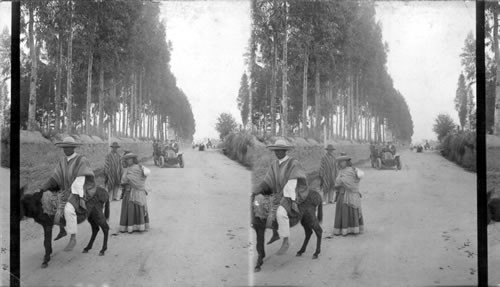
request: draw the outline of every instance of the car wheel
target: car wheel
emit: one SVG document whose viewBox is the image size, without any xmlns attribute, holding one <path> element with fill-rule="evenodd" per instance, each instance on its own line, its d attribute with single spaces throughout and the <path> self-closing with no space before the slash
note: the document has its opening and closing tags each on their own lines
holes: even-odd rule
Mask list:
<svg viewBox="0 0 500 287">
<path fill-rule="evenodd" d="M 164 158 L 162 157 L 160 157 L 159 161 L 159 165 L 161 168 L 164 167 L 165 161 L 164 163 Z"/>
<path fill-rule="evenodd" d="M 377 162 L 376 167 L 379 171 L 380 170 L 382 166 L 382 162 L 381 158 L 377 158 Z"/>
<path fill-rule="evenodd" d="M 180 158 L 179 161 L 179 166 L 182 168 L 184 168 L 184 163 L 182 158 Z"/>
<path fill-rule="evenodd" d="M 396 166 L 398 170 L 401 170 L 402 167 L 402 163 L 400 158 L 397 158 L 397 162 Z"/>
</svg>

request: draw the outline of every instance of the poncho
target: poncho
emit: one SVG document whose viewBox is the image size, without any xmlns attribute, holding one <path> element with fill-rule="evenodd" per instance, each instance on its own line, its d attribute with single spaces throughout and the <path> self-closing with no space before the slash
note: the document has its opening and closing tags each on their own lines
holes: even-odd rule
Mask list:
<svg viewBox="0 0 500 287">
<path fill-rule="evenodd" d="M 119 154 L 115 152 L 110 152 L 106 157 L 104 167 L 105 178 L 108 188 L 111 190 L 119 186 L 121 178 L 122 172 L 121 158 Z"/>
<path fill-rule="evenodd" d="M 322 158 L 321 163 L 320 169 L 319 171 L 319 175 L 322 179 L 323 185 L 323 189 L 324 191 L 328 191 L 332 189 L 333 188 L 335 184 L 335 180 L 337 176 L 337 168 L 335 160 L 336 160 L 334 156 L 328 153 Z"/>
<path fill-rule="evenodd" d="M 296 201 L 298 205 L 305 200 L 309 192 L 308 188 L 306 175 L 298 160 L 290 158 L 280 165 L 278 160 L 275 160 L 272 164 L 265 177 L 263 183 L 269 187 L 272 191 L 271 198 L 271 208 L 267 225 L 269 226 L 275 218 L 277 209 L 280 204 L 287 210 L 288 214 L 291 214 L 291 203 L 287 200 L 283 200 L 283 189 L 289 179 L 297 179 L 297 185 L 296 189 L 297 197 Z"/>
</svg>

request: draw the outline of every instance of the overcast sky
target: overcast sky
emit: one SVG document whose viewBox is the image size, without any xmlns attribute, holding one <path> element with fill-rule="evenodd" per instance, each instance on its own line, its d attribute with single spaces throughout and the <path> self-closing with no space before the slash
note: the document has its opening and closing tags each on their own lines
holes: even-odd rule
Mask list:
<svg viewBox="0 0 500 287">
<path fill-rule="evenodd" d="M 382 23 L 384 41 L 388 42 L 389 48 L 387 69 L 394 81 L 395 88 L 400 91 L 408 103 L 414 124 L 413 142 L 417 142 L 423 139 L 437 139 L 432 129 L 435 119 L 439 113 L 447 113 L 458 123 L 458 114 L 454 108 L 454 100 L 459 76 L 462 69 L 459 55 L 462 51 L 467 34 L 472 31 L 475 36 L 475 2 L 456 1 L 436 2 L 415 1 L 399 2 L 377 2 L 377 17 Z"/>
<path fill-rule="evenodd" d="M 2 31 L 4 27 L 8 26 L 7 27 L 10 29 L 11 21 L 11 3 L 9 2 L 1 1 L 0 4 L 0 31 Z"/>
<path fill-rule="evenodd" d="M 173 47 L 171 62 L 171 68 L 177 80 L 177 84 L 184 92 L 191 103 L 196 123 L 196 130 L 195 139 L 202 139 L 206 137 L 218 138 L 218 134 L 215 130 L 216 119 L 220 113 L 225 112 L 231 113 L 240 124 L 241 118 L 237 105 L 237 99 L 241 76 L 245 70 L 243 54 L 245 53 L 250 34 L 250 1 L 186 1 L 176 2 L 162 2 L 162 15 L 167 27 L 167 39 L 172 41 Z"/>
</svg>

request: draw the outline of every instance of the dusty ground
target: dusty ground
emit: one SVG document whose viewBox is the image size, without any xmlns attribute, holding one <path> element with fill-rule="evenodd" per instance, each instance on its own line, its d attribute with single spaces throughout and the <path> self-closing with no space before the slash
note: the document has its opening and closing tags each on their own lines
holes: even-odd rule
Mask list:
<svg viewBox="0 0 500 287">
<path fill-rule="evenodd" d="M 213 150 L 202 152 L 187 149 L 185 153 L 186 169 L 151 167 L 152 173 L 149 183 L 153 190 L 148 197 L 151 220 L 151 230 L 142 234 L 122 234 L 110 236 L 107 253 L 103 258 L 96 255 L 102 243 L 102 234 L 98 235 L 94 248 L 88 255 L 80 253 L 90 236 L 90 226 L 86 223 L 80 224 L 77 249 L 69 253 L 63 251 L 67 239 L 55 242 L 53 256 L 47 269 L 39 268 L 43 258 L 42 229 L 30 220 L 21 222 L 21 265 L 23 286 L 233 286 L 256 285 L 357 286 L 477 285 L 476 178 L 475 173 L 469 173 L 433 152 L 418 154 L 407 151 L 402 153 L 404 164 L 403 170 L 374 170 L 368 166 L 362 166 L 365 173 L 361 188 L 363 195 L 362 202 L 366 231 L 363 235 L 324 239 L 319 260 L 312 260 L 314 234 L 308 249 L 303 257 L 297 258 L 295 254 L 303 240 L 303 230 L 299 226 L 292 229 L 290 251 L 284 256 L 275 256 L 279 243 L 267 246 L 267 256 L 261 272 L 253 274 L 255 232 L 249 229 L 248 204 L 251 172 Z M 332 232 L 334 205 L 326 205 L 323 225 L 325 237 Z M 112 202 L 110 221 L 113 231 L 117 230 L 121 202 Z"/>
<path fill-rule="evenodd" d="M 149 163 L 152 173 L 149 179 L 149 184 L 153 191 L 148 196 L 151 230 L 141 234 L 120 234 L 116 236 L 110 236 L 107 254 L 103 257 L 99 257 L 98 252 L 102 244 L 102 232 L 98 235 L 93 249 L 87 254 L 81 253 L 91 234 L 89 223 L 79 225 L 78 243 L 75 251 L 69 253 L 62 251 L 68 240 L 65 238 L 53 244 L 53 255 L 47 269 L 40 269 L 44 252 L 43 245 L 42 229 L 34 223 L 32 219 L 21 222 L 21 277 L 23 286 L 205 286 L 246 285 L 248 281 L 249 267 L 248 254 L 249 242 L 248 225 L 248 203 L 251 172 L 213 150 L 202 152 L 187 149 L 185 155 L 186 168 L 158 168 Z M 110 224 L 114 232 L 118 229 L 121 202 L 114 201 L 111 205 L 111 213 Z"/>
<path fill-rule="evenodd" d="M 465 171 L 432 151 L 419 154 L 408 151 L 402 153 L 404 165 L 402 171 L 388 170 L 374 170 L 367 164 L 361 167 L 365 172 L 365 177 L 361 183 L 362 203 L 366 232 L 361 235 L 323 239 L 322 252 L 317 260 L 311 259 L 314 248 L 315 235 L 303 257 L 295 257 L 304 237 L 303 229 L 299 226 L 292 229 L 291 236 L 291 247 L 288 255 L 282 256 L 273 255 L 280 248 L 278 243 L 266 247 L 268 255 L 260 273 L 255 274 L 252 282 L 257 285 L 345 286 L 417 286 L 440 285 L 477 285 L 477 250 L 476 175 Z M 333 227 L 335 205 L 326 205 L 324 211 L 324 237 L 331 234 Z M 271 237 L 271 232 L 267 232 L 266 240 Z"/>
<path fill-rule="evenodd" d="M 8 286 L 10 281 L 9 282 L 9 278 L 10 244 L 10 170 L 6 168 L 0 167 L 0 182 L 2 183 L 0 186 L 0 222 L 1 226 L 0 231 L 0 262 L 1 266 L 0 273 L 0 286 Z"/>
<path fill-rule="evenodd" d="M 488 239 L 488 280 L 491 285 L 496 284 L 500 284 L 500 273 L 497 271 L 500 270 L 500 222 L 493 222 L 487 227 Z M 488 189 L 495 187 L 500 188 L 500 137 L 489 135 L 487 137 L 487 175 L 488 173 L 487 181 Z"/>
</svg>

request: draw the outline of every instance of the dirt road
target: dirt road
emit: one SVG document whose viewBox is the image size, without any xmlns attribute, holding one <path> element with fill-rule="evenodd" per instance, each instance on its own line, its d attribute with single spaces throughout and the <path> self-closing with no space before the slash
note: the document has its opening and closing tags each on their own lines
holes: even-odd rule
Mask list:
<svg viewBox="0 0 500 287">
<path fill-rule="evenodd" d="M 6 168 L 0 167 L 0 182 L 2 183 L 0 186 L 0 225 L 1 223 L 0 232 L 0 262 L 1 266 L 0 273 L 0 286 L 8 286 L 10 281 L 8 272 L 10 263 L 10 218 L 10 170 Z"/>
<path fill-rule="evenodd" d="M 465 171 L 434 153 L 417 154 L 407 151 L 401 153 L 404 162 L 402 171 L 388 170 L 377 171 L 368 166 L 363 166 L 365 173 L 361 188 L 363 213 L 365 217 L 366 231 L 363 235 L 324 239 L 319 259 L 312 260 L 314 235 L 306 253 L 298 259 L 295 254 L 303 240 L 303 229 L 299 226 L 292 229 L 290 251 L 284 256 L 275 255 L 280 243 L 267 246 L 267 256 L 261 272 L 253 274 L 255 233 L 249 229 L 248 202 L 250 171 L 214 151 L 185 150 L 186 168 L 159 168 L 149 165 L 153 172 L 148 182 L 153 190 L 148 197 L 151 220 L 151 230 L 142 234 L 122 234 L 110 237 L 108 250 L 104 258 L 97 255 L 102 239 L 101 233 L 89 255 L 80 253 L 90 236 L 90 226 L 86 223 L 80 224 L 77 250 L 69 253 L 63 251 L 67 239 L 55 242 L 53 257 L 47 270 L 39 268 L 43 258 L 42 229 L 29 220 L 21 223 L 21 261 L 23 286 L 212 286 L 276 285 L 331 286 L 475 285 L 477 281 L 476 206 L 476 175 Z M 324 209 L 324 237 L 332 233 L 335 205 L 327 205 Z M 114 201 L 111 206 L 111 226 L 116 232 L 121 203 Z M 268 230 L 266 240 L 272 234 Z"/>
<path fill-rule="evenodd" d="M 293 228 L 291 234 L 291 245 L 289 253 L 283 256 L 274 255 L 279 248 L 279 242 L 270 246 L 266 245 L 267 256 L 261 272 L 254 274 L 252 281 L 257 285 L 342 286 L 406 286 L 451 285 L 477 285 L 477 251 L 476 174 L 467 172 L 435 153 L 428 152 L 419 154 L 408 151 L 402 152 L 403 166 L 402 171 L 388 170 L 375 170 L 367 165 L 360 167 L 366 172 L 361 184 L 363 214 L 365 219 L 365 233 L 357 236 L 335 237 L 331 239 L 323 239 L 322 251 L 318 260 L 311 260 L 314 249 L 315 235 L 313 235 L 307 251 L 302 257 L 295 257 L 304 237 L 303 229 L 299 226 Z M 335 209 L 334 205 L 325 205 L 323 227 L 325 237 L 332 232 Z M 272 235 L 269 230 L 266 234 L 266 240 Z"/>
<path fill-rule="evenodd" d="M 211 150 L 201 152 L 190 149 L 185 149 L 185 168 L 158 168 L 150 162 L 146 164 L 152 171 L 148 183 L 152 189 L 148 197 L 148 206 L 150 214 L 150 230 L 141 234 L 120 234 L 109 238 L 107 254 L 99 258 L 98 253 L 102 243 L 102 232 L 98 235 L 93 249 L 87 254 L 81 253 L 91 235 L 90 225 L 86 223 L 79 224 L 78 244 L 74 252 L 63 252 L 67 238 L 54 242 L 52 258 L 47 269 L 40 269 L 44 252 L 42 229 L 30 220 L 21 223 L 21 275 L 23 286 L 205 286 L 248 285 L 249 264 L 248 258 L 249 238 L 248 228 L 249 224 L 248 202 L 251 171 L 230 160 L 217 151 Z M 111 213 L 110 224 L 114 233 L 118 230 L 121 202 L 115 201 L 111 203 Z"/>
</svg>

